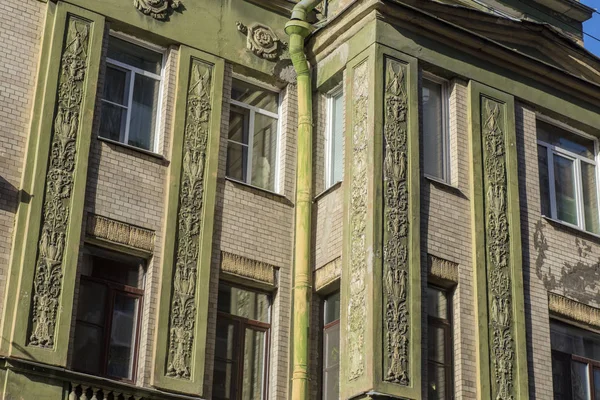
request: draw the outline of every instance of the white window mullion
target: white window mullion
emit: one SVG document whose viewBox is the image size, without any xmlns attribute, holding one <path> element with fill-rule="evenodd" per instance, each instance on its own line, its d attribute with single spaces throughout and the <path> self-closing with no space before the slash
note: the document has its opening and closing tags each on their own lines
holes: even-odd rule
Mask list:
<svg viewBox="0 0 600 400">
<path fill-rule="evenodd" d="M 555 190 L 554 170 L 553 153 L 551 147 L 546 147 L 547 151 L 548 167 L 548 176 L 549 186 L 550 202 L 551 216 L 553 219 L 557 219 L 556 193 Z"/>
<path fill-rule="evenodd" d="M 248 145 L 247 170 L 246 183 L 252 184 L 252 168 L 253 154 L 254 128 L 254 124 L 255 114 L 254 110 L 250 110 L 249 118 L 248 131 Z"/>
<path fill-rule="evenodd" d="M 123 136 L 122 141 L 125 145 L 129 143 L 129 133 L 131 118 L 131 113 L 133 98 L 134 88 L 135 76 L 135 72 L 132 71 L 130 72 L 129 87 L 128 106 L 127 111 L 126 128 Z"/>
<path fill-rule="evenodd" d="M 581 229 L 585 229 L 585 212 L 583 202 L 583 186 L 582 177 L 581 160 L 577 159 L 573 161 L 575 166 L 574 171 L 575 175 L 574 179 L 576 188 L 576 199 L 577 211 L 578 225 Z"/>
</svg>

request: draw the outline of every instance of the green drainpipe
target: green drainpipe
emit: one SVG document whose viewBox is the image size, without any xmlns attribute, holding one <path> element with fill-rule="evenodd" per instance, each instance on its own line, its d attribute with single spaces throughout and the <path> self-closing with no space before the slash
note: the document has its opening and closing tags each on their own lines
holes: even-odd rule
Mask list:
<svg viewBox="0 0 600 400">
<path fill-rule="evenodd" d="M 309 384 L 309 337 L 311 300 L 312 294 L 310 254 L 311 234 L 312 181 L 312 98 L 310 70 L 304 50 L 304 40 L 312 30 L 312 26 L 306 20 L 307 13 L 322 0 L 303 0 L 295 5 L 290 20 L 285 27 L 285 31 L 290 37 L 289 51 L 297 76 L 298 121 L 297 144 L 296 194 L 295 215 L 294 260 L 293 316 L 293 330 L 292 343 L 293 349 L 292 400 L 308 400 Z"/>
</svg>

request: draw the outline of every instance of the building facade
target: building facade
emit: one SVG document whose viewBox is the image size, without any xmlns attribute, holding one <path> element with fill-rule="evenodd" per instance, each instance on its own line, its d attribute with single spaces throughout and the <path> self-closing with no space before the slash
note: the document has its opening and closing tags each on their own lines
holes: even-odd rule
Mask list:
<svg viewBox="0 0 600 400">
<path fill-rule="evenodd" d="M 307 399 L 516 399 L 600 400 L 600 91 L 600 60 L 584 49 L 582 25 L 595 11 L 574 0 L 332 0 L 319 2 L 283 0 L 2 0 L 0 18 L 0 391 L 6 400 Z"/>
</svg>

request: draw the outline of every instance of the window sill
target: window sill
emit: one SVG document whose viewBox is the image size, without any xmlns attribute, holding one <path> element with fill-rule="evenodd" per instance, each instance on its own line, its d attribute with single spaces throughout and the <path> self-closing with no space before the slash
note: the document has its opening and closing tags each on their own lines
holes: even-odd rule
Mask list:
<svg viewBox="0 0 600 400">
<path fill-rule="evenodd" d="M 161 154 L 157 153 L 134 146 L 110 139 L 101 136 L 97 136 L 98 140 L 105 143 L 118 146 L 137 152 L 147 155 L 161 161 L 166 162 L 166 158 Z"/>
<path fill-rule="evenodd" d="M 583 234 L 595 240 L 600 241 L 600 235 L 582 229 L 577 226 L 570 224 L 566 222 L 542 215 L 542 218 L 549 222 L 552 225 L 558 226 L 559 228 L 563 228 L 571 231 L 578 234 Z"/>
<path fill-rule="evenodd" d="M 342 186 L 343 181 L 337 181 L 329 187 L 320 193 L 315 196 L 313 201 L 317 201 L 331 193 L 335 191 Z"/>
<path fill-rule="evenodd" d="M 435 186 L 445 190 L 453 192 L 458 195 L 463 196 L 464 196 L 461 189 L 459 187 L 449 183 L 448 182 L 428 175 L 424 175 L 424 178 L 428 181 Z"/>
<path fill-rule="evenodd" d="M 244 190 L 250 191 L 256 194 L 269 199 L 281 202 L 290 206 L 294 206 L 291 200 L 290 200 L 284 195 L 265 189 L 228 177 L 226 177 L 223 179 L 227 182 L 231 182 L 234 186 L 238 186 Z"/>
</svg>

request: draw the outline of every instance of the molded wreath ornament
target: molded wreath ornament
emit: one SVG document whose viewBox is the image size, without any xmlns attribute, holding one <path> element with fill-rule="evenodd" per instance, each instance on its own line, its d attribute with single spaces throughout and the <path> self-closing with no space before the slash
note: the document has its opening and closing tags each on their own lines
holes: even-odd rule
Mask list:
<svg viewBox="0 0 600 400">
<path fill-rule="evenodd" d="M 256 23 L 249 26 L 247 26 L 238 21 L 236 24 L 238 30 L 244 34 L 246 34 L 247 40 L 247 49 L 251 51 L 256 55 L 267 60 L 275 60 L 279 57 L 282 50 L 286 48 L 287 44 L 281 41 L 270 27 Z"/>
<path fill-rule="evenodd" d="M 181 6 L 181 2 L 178 0 L 133 0 L 133 3 L 136 8 L 143 13 L 152 17 L 159 20 L 166 20 L 170 12 L 177 9 Z"/>
</svg>

